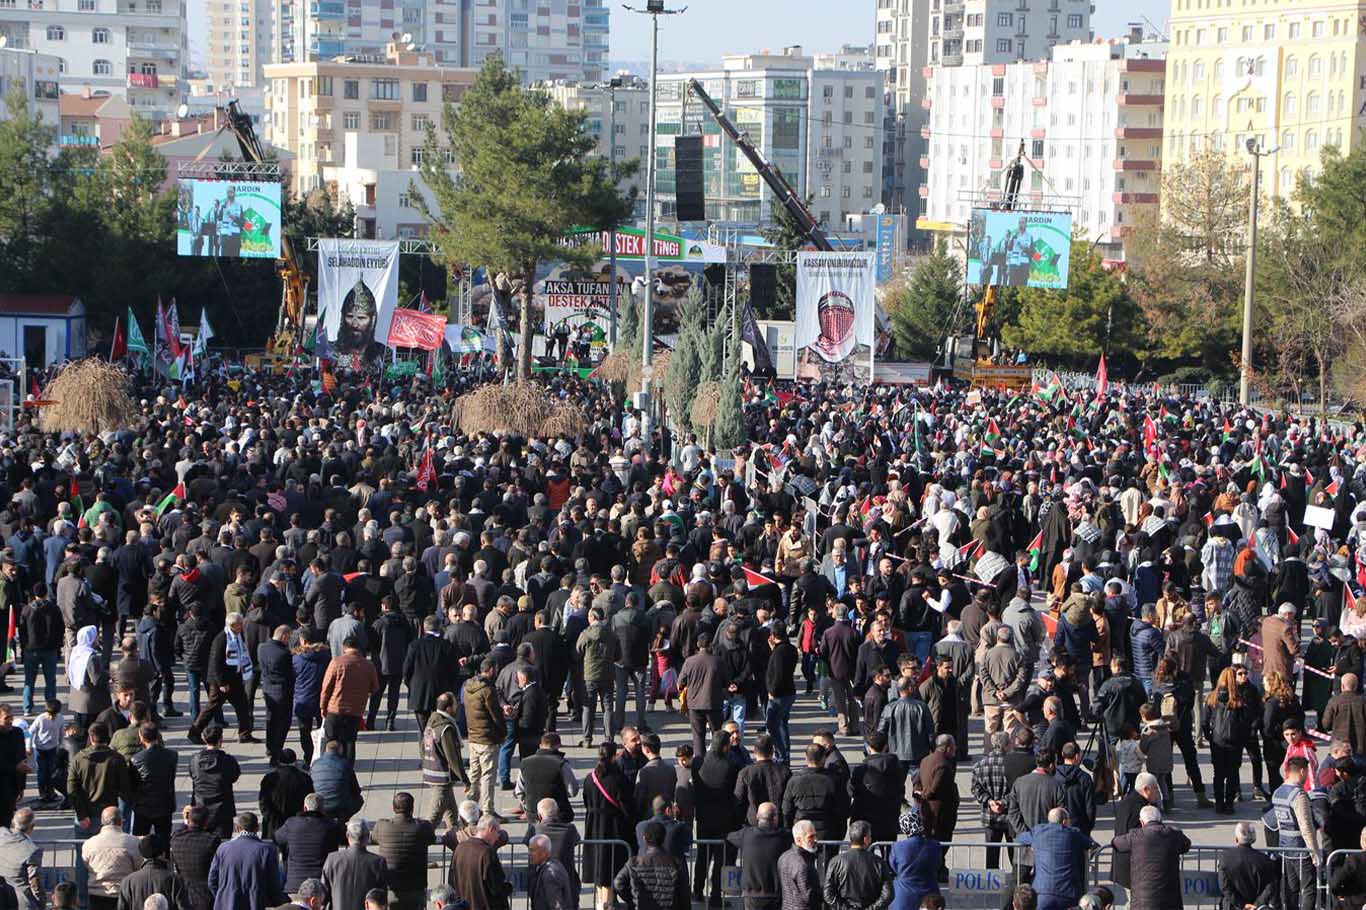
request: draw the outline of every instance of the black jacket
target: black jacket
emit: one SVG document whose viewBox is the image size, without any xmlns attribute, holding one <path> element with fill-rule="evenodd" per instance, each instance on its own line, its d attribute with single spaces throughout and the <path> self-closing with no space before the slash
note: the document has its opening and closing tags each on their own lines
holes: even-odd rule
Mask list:
<svg viewBox="0 0 1366 910">
<path fill-rule="evenodd" d="M 30 603 L 24 606 L 18 618 L 18 629 L 24 651 L 53 650 L 61 648 L 65 626 L 61 613 L 53 600 L 42 599 Z"/>
<path fill-rule="evenodd" d="M 799 661 L 797 650 L 789 641 L 783 641 L 770 653 L 765 672 L 765 687 L 772 697 L 795 696 L 794 673 Z"/>
<path fill-rule="evenodd" d="M 826 907 L 830 910 L 885 910 L 890 904 L 893 894 L 893 875 L 885 860 L 870 850 L 850 849 L 831 860 L 826 871 L 823 893 Z"/>
<path fill-rule="evenodd" d="M 372 834 L 372 843 L 376 851 L 385 861 L 388 871 L 389 888 L 397 893 L 425 892 L 427 881 L 427 861 L 428 847 L 436 843 L 436 836 L 432 824 L 424 819 L 397 817 L 381 820 L 375 824 Z"/>
<path fill-rule="evenodd" d="M 1132 791 L 1120 799 L 1114 809 L 1114 836 L 1119 836 L 1139 827 L 1139 813 L 1148 803 L 1145 797 L 1136 791 Z M 1130 853 L 1114 852 L 1112 858 L 1112 870 L 1111 879 L 1116 883 L 1128 888 L 1130 884 Z"/>
<path fill-rule="evenodd" d="M 430 712 L 434 711 L 437 697 L 444 692 L 452 692 L 456 689 L 457 673 L 457 654 L 453 646 L 441 636 L 425 634 L 410 645 L 403 667 L 403 676 L 408 689 L 410 710 Z"/>
<path fill-rule="evenodd" d="M 1261 906 L 1271 904 L 1279 889 L 1280 867 L 1272 858 L 1250 846 L 1239 845 L 1224 852 L 1220 858 L 1217 872 L 1220 894 L 1220 910 L 1243 910 L 1245 905 Z"/>
<path fill-rule="evenodd" d="M 774 761 L 757 761 L 740 769 L 735 783 L 734 798 L 738 804 L 745 807 L 746 824 L 752 826 L 757 825 L 757 809 L 762 803 L 769 802 L 781 807 L 784 792 L 791 775 L 789 767 Z"/>
<path fill-rule="evenodd" d="M 186 883 L 172 868 L 169 860 L 159 857 L 147 861 L 143 866 L 126 877 L 119 886 L 117 910 L 142 910 L 145 900 L 153 894 L 161 894 L 168 900 L 170 910 L 190 910 L 191 900 Z"/>
<path fill-rule="evenodd" d="M 396 612 L 383 613 L 374 622 L 371 627 L 373 634 L 371 641 L 375 645 L 372 650 L 376 659 L 376 667 L 381 677 L 397 676 L 403 673 L 407 654 L 414 636 L 413 628 L 410 622 Z"/>
<path fill-rule="evenodd" d="M 273 839 L 280 848 L 286 863 L 286 878 L 284 890 L 293 893 L 305 879 L 320 877 L 324 861 L 329 854 L 341 848 L 344 842 L 344 827 L 340 821 L 317 812 L 303 812 L 287 821 L 275 831 Z"/>
<path fill-rule="evenodd" d="M 748 825 L 742 829 L 731 833 L 726 838 L 729 843 L 739 849 L 739 864 L 742 869 L 742 893 L 745 898 L 777 900 L 782 894 L 778 870 L 778 862 L 783 853 L 793 844 L 790 830 L 781 827 L 767 828 Z"/>
<path fill-rule="evenodd" d="M 273 639 L 268 639 L 260 644 L 256 656 L 259 687 L 263 693 L 273 699 L 284 702 L 288 711 L 292 706 L 295 678 L 292 660 L 293 656 L 287 646 Z"/>
<path fill-rule="evenodd" d="M 819 840 L 843 840 L 849 816 L 849 798 L 844 779 L 827 768 L 807 768 L 794 773 L 785 789 L 781 808 L 784 825 L 789 828 L 797 822 L 804 819 L 813 822 Z"/>
<path fill-rule="evenodd" d="M 205 749 L 194 754 L 189 761 L 189 772 L 192 785 L 192 803 L 204 807 L 208 814 L 207 827 L 226 836 L 232 831 L 235 815 L 235 800 L 234 785 L 240 777 L 240 766 L 236 758 L 220 749 Z"/>
<path fill-rule="evenodd" d="M 687 870 L 683 863 L 661 848 L 649 848 L 626 864 L 616 875 L 614 883 L 617 896 L 629 910 L 690 910 L 691 904 Z"/>
<path fill-rule="evenodd" d="M 153 820 L 169 818 L 176 812 L 176 788 L 178 768 L 178 753 L 162 745 L 154 745 L 137 752 L 131 760 L 134 789 L 132 803 L 136 812 Z"/>
<path fill-rule="evenodd" d="M 208 874 L 221 838 L 213 831 L 205 828 L 183 828 L 173 834 L 170 843 L 170 854 L 175 870 L 186 884 L 193 910 L 212 910 L 214 898 L 208 887 Z"/>
<path fill-rule="evenodd" d="M 303 811 L 303 803 L 306 796 L 314 791 L 312 780 L 309 774 L 294 764 L 280 764 L 262 777 L 258 797 L 261 819 L 261 835 L 263 839 L 272 839 L 275 831 L 289 819 Z"/>
<path fill-rule="evenodd" d="M 898 836 L 897 825 L 905 795 L 906 773 L 896 755 L 885 751 L 884 753 L 870 755 L 866 761 L 852 769 L 849 785 L 851 800 L 850 819 L 867 821 L 872 825 L 874 841 L 896 840 Z"/>
</svg>

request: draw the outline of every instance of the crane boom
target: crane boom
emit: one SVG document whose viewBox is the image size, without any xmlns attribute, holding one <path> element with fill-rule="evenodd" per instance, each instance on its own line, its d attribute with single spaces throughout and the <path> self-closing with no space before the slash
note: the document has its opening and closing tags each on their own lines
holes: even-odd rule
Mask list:
<svg viewBox="0 0 1366 910">
<path fill-rule="evenodd" d="M 277 331 L 276 348 L 290 349 L 293 335 L 302 330 L 304 304 L 307 292 L 307 274 L 303 269 L 284 230 L 283 221 L 279 231 L 280 254 L 279 274 L 283 282 L 282 305 Z M 230 99 L 226 106 L 227 125 L 235 137 L 245 160 L 260 164 L 267 160 L 264 148 L 254 128 L 250 116 L 242 111 L 236 99 Z"/>
<path fill-rule="evenodd" d="M 778 169 L 771 165 L 749 138 L 747 134 L 736 126 L 704 89 L 697 79 L 689 79 L 688 89 L 697 96 L 707 108 L 722 130 L 741 150 L 808 239 L 820 250 L 829 252 L 835 250 L 827 235 L 795 190 Z"/>
</svg>

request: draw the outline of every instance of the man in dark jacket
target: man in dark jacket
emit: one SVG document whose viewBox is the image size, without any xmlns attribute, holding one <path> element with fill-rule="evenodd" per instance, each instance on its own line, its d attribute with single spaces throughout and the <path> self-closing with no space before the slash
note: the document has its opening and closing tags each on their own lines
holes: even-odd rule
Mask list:
<svg viewBox="0 0 1366 910">
<path fill-rule="evenodd" d="M 693 740 L 694 755 L 699 763 L 706 752 L 709 735 L 720 729 L 722 705 L 730 682 L 722 661 L 711 652 L 711 635 L 704 633 L 697 638 L 697 652 L 684 661 L 679 676 L 679 687 L 686 690 L 688 714 Z"/>
<path fill-rule="evenodd" d="M 496 851 L 499 844 L 506 836 L 491 813 L 486 813 L 474 827 L 473 835 L 459 844 L 453 852 L 450 875 L 450 882 L 457 894 L 469 903 L 469 910 L 508 910 L 512 884 L 508 881 Z"/>
<path fill-rule="evenodd" d="M 1260 907 L 1273 904 L 1279 891 L 1280 869 L 1275 860 L 1255 848 L 1256 826 L 1244 820 L 1236 825 L 1233 838 L 1235 846 L 1221 854 L 1217 872 L 1221 897 L 1220 910 L 1243 910 L 1248 906 Z"/>
<path fill-rule="evenodd" d="M 614 665 L 615 683 L 615 699 L 611 727 L 613 735 L 624 727 L 628 684 L 635 687 L 635 727 L 646 727 L 645 710 L 650 646 L 652 638 L 652 625 L 641 606 L 639 593 L 633 591 L 626 595 L 624 608 L 610 618 L 609 624 L 618 641 L 619 653 Z"/>
<path fill-rule="evenodd" d="M 778 873 L 778 861 L 791 842 L 790 833 L 780 826 L 778 806 L 767 801 L 760 804 L 755 811 L 755 822 L 727 835 L 728 844 L 739 849 L 739 863 L 742 869 L 741 887 L 746 910 L 778 910 L 782 902 L 782 893 Z"/>
<path fill-rule="evenodd" d="M 523 642 L 533 646 L 535 669 L 547 699 L 548 729 L 554 732 L 557 723 L 556 719 L 560 697 L 570 673 L 570 658 L 569 649 L 563 637 L 549 625 L 549 614 L 544 610 L 538 610 L 533 617 L 533 629 L 523 638 Z"/>
<path fill-rule="evenodd" d="M 872 843 L 871 830 L 866 822 L 856 821 L 849 825 L 849 849 L 831 860 L 826 870 L 823 888 L 825 906 L 831 910 L 885 910 L 890 905 L 893 894 L 893 875 L 885 860 L 869 849 Z"/>
<path fill-rule="evenodd" d="M 414 799 L 412 793 L 398 792 L 393 799 L 394 818 L 378 820 L 371 834 L 371 842 L 387 866 L 389 888 L 394 896 L 389 905 L 389 910 L 425 910 L 424 896 L 427 880 L 427 848 L 437 842 L 433 824 L 424 819 L 414 819 Z"/>
<path fill-rule="evenodd" d="M 386 719 L 385 729 L 391 731 L 395 729 L 396 718 L 401 682 L 408 652 L 414 636 L 412 625 L 396 611 L 396 599 L 387 595 L 381 602 L 381 613 L 371 626 L 374 658 L 380 679 L 380 689 L 372 695 L 368 706 L 367 729 L 377 729 L 376 723 L 382 694 L 387 690 Z"/>
<path fill-rule="evenodd" d="M 317 794 L 310 794 L 304 798 L 303 812 L 285 821 L 275 832 L 273 839 L 280 849 L 286 863 L 285 891 L 293 893 L 305 879 L 321 877 L 324 859 L 343 845 L 344 827 L 340 821 L 321 812 L 321 802 Z"/>
<path fill-rule="evenodd" d="M 558 819 L 563 822 L 573 821 L 574 815 L 571 799 L 578 793 L 579 785 L 571 766 L 561 749 L 561 739 L 557 733 L 547 732 L 541 736 L 538 750 L 533 754 L 521 760 L 520 775 L 513 792 L 523 807 L 528 818 L 534 817 L 537 807 L 542 799 L 554 799 L 558 808 Z"/>
<path fill-rule="evenodd" d="M 92 723 L 87 733 L 88 745 L 71 760 L 67 783 L 67 794 L 72 806 L 77 824 L 87 831 L 94 832 L 104 809 L 117 805 L 119 800 L 131 790 L 130 772 L 123 757 L 109 747 L 109 729 L 102 723 Z"/>
<path fill-rule="evenodd" d="M 172 868 L 166 856 L 166 845 L 158 835 L 146 835 L 139 840 L 139 850 L 144 862 L 142 866 L 124 879 L 119 887 L 118 910 L 143 910 L 145 899 L 157 893 L 165 897 L 171 910 L 188 910 L 192 905 L 188 889 L 184 881 Z"/>
<path fill-rule="evenodd" d="M 279 858 L 275 846 L 260 841 L 258 819 L 254 813 L 244 812 L 235 820 L 235 836 L 218 847 L 210 867 L 208 885 L 213 897 L 214 910 L 238 910 L 243 906 L 258 908 L 280 905 L 285 899 L 279 867 Z"/>
<path fill-rule="evenodd" d="M 683 863 L 663 848 L 665 834 L 664 825 L 653 823 L 647 825 L 643 834 L 645 849 L 631 860 L 617 873 L 614 883 L 616 894 L 628 910 L 690 910 L 691 904 L 687 870 Z"/>
<path fill-rule="evenodd" d="M 875 732 L 867 737 L 868 758 L 852 769 L 849 787 L 851 798 L 850 819 L 868 822 L 874 841 L 892 841 L 898 838 L 897 824 L 905 796 L 906 771 L 895 755 L 887 751 L 887 736 L 883 733 Z"/>
<path fill-rule="evenodd" d="M 366 893 L 372 889 L 383 889 L 387 887 L 388 874 L 387 865 L 383 857 L 368 850 L 370 835 L 369 827 L 365 820 L 357 818 L 348 822 L 346 828 L 347 848 L 333 853 L 324 861 L 321 878 L 331 895 L 331 907 L 335 910 L 364 910 Z"/>
<path fill-rule="evenodd" d="M 313 780 L 315 792 L 320 798 L 322 810 L 344 822 L 350 819 L 362 806 L 364 799 L 352 762 L 341 752 L 341 744 L 334 740 L 326 743 L 322 755 L 317 758 L 310 767 L 310 774 Z"/>
<path fill-rule="evenodd" d="M 820 910 L 822 897 L 817 861 L 818 845 L 814 826 L 807 820 L 793 826 L 793 844 L 778 860 L 778 872 L 783 910 Z"/>
<path fill-rule="evenodd" d="M 1147 689 L 1139 679 L 1128 671 L 1128 664 L 1124 658 L 1116 656 L 1111 661 L 1112 676 L 1102 684 L 1097 693 L 1096 701 L 1100 707 L 1106 732 L 1113 741 L 1120 737 L 1126 724 L 1138 729 L 1140 722 L 1139 709 L 1148 699 Z"/>
<path fill-rule="evenodd" d="M 740 770 L 736 780 L 734 795 L 737 803 L 746 807 L 746 824 L 753 826 L 758 824 L 758 810 L 764 803 L 771 803 L 775 806 L 781 805 L 786 786 L 791 776 L 789 768 L 774 759 L 774 742 L 768 734 L 760 734 L 755 740 L 753 749 L 754 761 Z"/>
<path fill-rule="evenodd" d="M 1161 812 L 1156 805 L 1147 805 L 1140 810 L 1139 817 L 1141 827 L 1113 839 L 1111 845 L 1117 855 L 1126 855 L 1130 858 L 1132 882 L 1129 906 L 1134 910 L 1182 910 L 1181 856 L 1190 850 L 1191 842 L 1185 834 L 1176 828 L 1163 823 Z"/>
<path fill-rule="evenodd" d="M 654 732 L 642 735 L 642 749 L 646 762 L 637 773 L 634 793 L 635 817 L 643 819 L 650 816 L 655 797 L 664 797 L 670 804 L 674 803 L 679 779 L 676 767 L 664 762 L 660 755 L 661 747 L 660 737 Z"/>
<path fill-rule="evenodd" d="M 826 752 L 814 742 L 806 748 L 805 769 L 794 774 L 788 782 L 784 791 L 782 806 L 783 823 L 789 827 L 802 820 L 808 820 L 814 825 L 819 840 L 840 840 L 846 829 L 849 816 L 849 796 L 845 779 L 824 766 Z"/>
<path fill-rule="evenodd" d="M 302 811 L 305 797 L 314 792 L 313 782 L 309 774 L 296 764 L 296 755 L 291 748 L 283 748 L 280 753 L 276 767 L 264 775 L 261 781 L 258 800 L 261 812 L 262 826 L 262 837 L 272 839 L 276 830 L 288 820 Z"/>
<path fill-rule="evenodd" d="M 419 729 L 426 730 L 431 712 L 435 710 L 438 696 L 444 692 L 455 692 L 459 668 L 458 656 L 454 647 L 440 635 L 440 623 L 436 616 L 428 616 L 423 621 L 423 633 L 409 648 L 403 664 L 402 675 L 409 694 L 409 706 L 416 716 Z"/>
<path fill-rule="evenodd" d="M 259 686 L 266 707 L 266 723 L 265 744 L 270 766 L 277 765 L 290 727 L 295 681 L 292 654 L 288 646 L 291 630 L 288 625 L 279 625 L 274 630 L 272 637 L 259 645 L 257 652 L 260 679 Z M 265 836 L 270 837 L 267 829 Z"/>
<path fill-rule="evenodd" d="M 205 748 L 190 758 L 189 773 L 192 785 L 191 799 L 193 804 L 205 807 L 208 813 L 207 826 L 225 839 L 231 836 L 236 813 L 234 786 L 242 772 L 236 758 L 221 749 L 222 729 L 215 725 L 205 729 L 202 734 Z"/>
<path fill-rule="evenodd" d="M 1090 835 L 1096 823 L 1096 797 L 1094 780 L 1082 765 L 1082 750 L 1074 741 L 1063 745 L 1060 753 L 1062 761 L 1056 767 L 1056 774 L 1064 789 L 1064 805 L 1067 809 L 1072 824 L 1084 833 Z"/>
<path fill-rule="evenodd" d="M 1008 802 L 1008 817 L 1012 836 L 1016 836 L 1048 821 L 1049 810 L 1064 805 L 1065 795 L 1062 783 L 1054 776 L 1055 766 L 1055 757 L 1052 752 L 1042 751 L 1035 756 L 1036 767 L 1034 771 L 1017 779 L 1012 786 Z M 1032 880 L 1033 855 L 1029 848 L 1019 848 L 1015 856 L 1016 872 L 1013 884 L 1017 887 Z"/>
<path fill-rule="evenodd" d="M 252 735 L 252 710 L 246 694 L 246 684 L 255 672 L 244 634 L 244 623 L 240 614 L 231 614 L 229 625 L 215 636 L 210 647 L 207 671 L 208 677 L 209 701 L 193 722 L 187 734 L 191 742 L 199 742 L 201 734 L 225 702 L 231 703 L 237 715 L 239 735 L 238 741 L 244 743 L 257 742 Z"/>
<path fill-rule="evenodd" d="M 789 639 L 786 626 L 780 621 L 774 621 L 769 630 L 769 655 L 766 666 L 764 682 L 768 697 L 765 707 L 765 723 L 768 734 L 773 738 L 775 761 L 787 766 L 790 761 L 790 737 L 789 726 L 791 710 L 796 698 L 794 675 L 800 658 L 796 648 Z"/>
<path fill-rule="evenodd" d="M 1154 775 L 1145 772 L 1138 775 L 1133 790 L 1120 799 L 1115 809 L 1114 820 L 1116 837 L 1122 836 L 1139 827 L 1139 815 L 1141 810 L 1148 805 L 1160 805 L 1162 797 L 1158 780 Z M 1117 851 L 1113 854 L 1111 879 L 1116 883 L 1127 888 L 1131 885 L 1130 853 Z"/>
<path fill-rule="evenodd" d="M 833 702 L 840 735 L 854 736 L 852 724 L 852 682 L 855 674 L 858 650 L 861 645 L 861 638 L 858 631 L 848 619 L 848 608 L 842 604 L 835 607 L 835 624 L 828 629 L 821 638 L 819 652 L 830 668 Z"/>
<path fill-rule="evenodd" d="M 131 797 L 133 808 L 133 833 L 137 835 L 155 834 L 163 848 L 170 843 L 172 827 L 171 822 L 176 806 L 176 788 L 178 769 L 178 753 L 165 746 L 159 728 L 151 723 L 143 723 L 137 733 L 142 749 L 131 758 L 132 776 L 136 781 Z"/>
<path fill-rule="evenodd" d="M 170 853 L 175 870 L 184 882 L 189 893 L 190 910 L 211 910 L 214 902 L 213 895 L 208 886 L 208 876 L 220 839 L 206 827 L 207 813 L 203 806 L 186 806 L 183 812 L 185 826 L 173 834 L 170 846 Z"/>
</svg>

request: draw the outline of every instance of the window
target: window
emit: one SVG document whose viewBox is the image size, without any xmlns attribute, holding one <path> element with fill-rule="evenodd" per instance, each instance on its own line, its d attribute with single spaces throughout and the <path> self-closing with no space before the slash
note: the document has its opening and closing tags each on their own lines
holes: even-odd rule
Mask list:
<svg viewBox="0 0 1366 910">
<path fill-rule="evenodd" d="M 738 80 L 735 85 L 737 97 L 757 97 L 757 80 Z M 833 87 L 827 86 L 825 97 L 830 98 L 833 94 Z"/>
<path fill-rule="evenodd" d="M 395 79 L 372 79 L 370 98 L 376 100 L 400 100 L 399 80 Z"/>
<path fill-rule="evenodd" d="M 1223 44 L 1228 41 L 1229 33 L 1229 29 L 1226 27 L 1219 27 L 1216 32 L 1216 39 L 1218 43 Z M 1248 40 L 1245 37 L 1244 40 Z"/>
<path fill-rule="evenodd" d="M 1298 107 L 1296 94 L 1292 92 L 1287 92 L 1283 99 L 1283 113 L 1288 116 L 1297 114 Z"/>
<path fill-rule="evenodd" d="M 1321 58 L 1317 55 L 1310 55 L 1308 63 L 1308 77 L 1315 78 L 1322 76 L 1322 63 Z"/>
<path fill-rule="evenodd" d="M 359 130 L 360 126 L 360 116 L 359 112 L 350 111 L 343 114 L 343 128 L 346 130 Z"/>
<path fill-rule="evenodd" d="M 1203 115 L 1203 101 L 1200 95 L 1195 95 L 1190 102 L 1190 114 L 1193 119 Z"/>
<path fill-rule="evenodd" d="M 1000 12 L 997 17 L 998 21 L 998 27 L 1003 27 L 1008 28 L 1013 26 L 1013 14 L 1009 12 Z"/>
<path fill-rule="evenodd" d="M 1298 72 L 1298 59 L 1294 56 L 1289 56 L 1285 62 L 1285 72 L 1286 76 L 1295 76 Z"/>
<path fill-rule="evenodd" d="M 1310 152 L 1318 150 L 1319 145 L 1319 139 L 1317 131 L 1311 129 L 1306 132 L 1305 137 L 1305 150 Z"/>
<path fill-rule="evenodd" d="M 78 11 L 85 12 L 92 12 L 96 11 L 96 4 L 95 0 L 78 0 Z"/>
<path fill-rule="evenodd" d="M 1310 92 L 1306 98 L 1306 113 L 1309 115 L 1317 115 L 1320 111 L 1320 97 L 1318 93 L 1314 92 Z"/>
<path fill-rule="evenodd" d="M 1211 103 L 1211 112 L 1214 117 L 1221 118 L 1225 115 L 1225 102 L 1222 95 L 1215 95 Z"/>
<path fill-rule="evenodd" d="M 97 76 L 107 76 L 112 75 L 112 65 L 110 61 L 101 59 L 95 59 L 92 66 L 93 74 Z"/>
<path fill-rule="evenodd" d="M 1044 156 L 1044 140 L 1038 139 L 1032 140 L 1031 153 L 1031 158 L 1036 159 L 1042 159 Z"/>
<path fill-rule="evenodd" d="M 386 131 L 392 128 L 391 116 L 387 111 L 380 113 L 371 113 L 370 128 L 374 131 Z"/>
<path fill-rule="evenodd" d="M 412 208 L 410 197 L 405 193 L 401 193 L 398 198 L 398 206 L 401 208 Z"/>
<path fill-rule="evenodd" d="M 317 95 L 324 97 L 331 97 L 333 93 L 333 77 L 329 76 L 319 76 L 317 80 Z"/>
<path fill-rule="evenodd" d="M 421 132 L 425 132 L 428 128 L 430 124 L 430 120 L 427 115 L 415 114 L 411 118 L 411 127 L 413 131 Z"/>
<path fill-rule="evenodd" d="M 1205 66 L 1203 61 L 1197 61 L 1193 67 L 1192 77 L 1194 81 L 1199 82 L 1204 80 L 1205 76 Z"/>
<path fill-rule="evenodd" d="M 998 38 L 996 45 L 996 49 L 998 53 L 1010 53 L 1012 49 L 1012 41 L 1008 38 Z"/>
<path fill-rule="evenodd" d="M 1295 146 L 1295 132 L 1287 129 L 1282 135 L 1280 144 L 1283 151 L 1289 152 L 1294 150 Z"/>
<path fill-rule="evenodd" d="M 425 151 L 423 147 L 415 147 L 410 150 L 410 162 L 414 165 L 419 165 L 423 163 Z"/>
<path fill-rule="evenodd" d="M 428 97 L 427 91 L 428 87 L 426 82 L 414 82 L 412 85 L 412 100 L 415 102 L 426 102 Z"/>
<path fill-rule="evenodd" d="M 1082 27 L 1083 23 L 1083 18 L 1081 14 L 1069 14 L 1067 17 L 1067 25 L 1069 29 L 1078 29 Z"/>
<path fill-rule="evenodd" d="M 1325 36 L 1325 22 L 1321 20 L 1319 21 L 1315 21 L 1311 26 L 1311 36 L 1315 38 L 1321 38 Z"/>
<path fill-rule="evenodd" d="M 96 28 L 92 30 L 92 43 L 99 44 L 106 44 L 110 43 L 110 33 L 108 29 L 104 28 Z"/>
<path fill-rule="evenodd" d="M 359 99 L 359 80 L 344 80 L 344 98 L 350 100 L 355 100 Z"/>
<path fill-rule="evenodd" d="M 1276 28 L 1275 24 L 1265 24 L 1263 30 L 1263 40 L 1268 41 L 1274 40 L 1276 36 Z"/>
<path fill-rule="evenodd" d="M 1301 23 L 1290 23 L 1289 28 L 1289 40 L 1298 40 L 1301 36 Z"/>
<path fill-rule="evenodd" d="M 64 27 L 58 25 L 48 25 L 46 31 L 47 41 L 64 41 L 66 36 Z"/>
</svg>

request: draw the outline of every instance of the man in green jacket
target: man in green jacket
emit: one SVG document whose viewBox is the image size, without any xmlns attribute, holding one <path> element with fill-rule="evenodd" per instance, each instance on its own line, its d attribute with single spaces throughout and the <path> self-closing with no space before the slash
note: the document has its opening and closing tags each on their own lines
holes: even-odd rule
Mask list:
<svg viewBox="0 0 1366 910">
<path fill-rule="evenodd" d="M 494 810 L 497 752 L 505 737 L 507 717 L 511 707 L 502 705 L 494 682 L 498 669 L 497 661 L 487 656 L 480 665 L 479 674 L 464 686 L 464 700 L 470 757 L 470 781 L 468 797 L 480 804 L 483 812 L 502 819 Z"/>
<path fill-rule="evenodd" d="M 620 656 L 620 646 L 617 636 L 606 623 L 602 609 L 595 607 L 589 610 L 589 626 L 580 634 L 576 644 L 576 654 L 581 663 L 585 690 L 585 707 L 583 733 L 579 746 L 588 747 L 593 746 L 592 737 L 599 707 L 602 711 L 603 739 L 609 742 L 612 738 L 610 727 L 615 675 L 614 665 Z"/>
<path fill-rule="evenodd" d="M 457 781 L 469 789 L 470 781 L 465 769 L 458 730 L 454 717 L 455 699 L 451 692 L 440 694 L 436 701 L 436 710 L 430 717 L 422 742 L 422 774 L 424 782 L 433 790 L 433 805 L 428 819 L 434 827 L 438 825 L 443 815 L 447 816 L 447 825 L 459 828 L 458 803 L 454 796 L 453 787 Z"/>
</svg>

